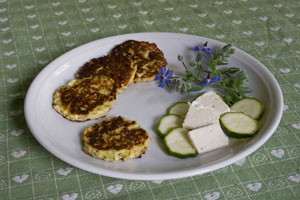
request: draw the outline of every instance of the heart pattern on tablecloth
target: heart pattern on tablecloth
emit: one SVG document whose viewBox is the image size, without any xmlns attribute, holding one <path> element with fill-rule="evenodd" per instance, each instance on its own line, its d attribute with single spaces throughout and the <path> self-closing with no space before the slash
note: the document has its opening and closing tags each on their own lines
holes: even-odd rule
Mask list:
<svg viewBox="0 0 300 200">
<path fill-rule="evenodd" d="M 289 68 L 282 68 L 281 67 L 280 72 L 285 73 L 286 73 L 286 74 L 290 72 L 292 70 Z"/>
<path fill-rule="evenodd" d="M 14 84 L 18 82 L 19 80 L 19 78 L 8 78 L 7 81 L 7 83 Z"/>
<path fill-rule="evenodd" d="M 12 42 L 12 39 L 5 39 L 1 41 L 3 44 L 7 44 Z"/>
<path fill-rule="evenodd" d="M 212 192 L 214 193 L 209 193 L 204 196 L 206 198 L 204 199 L 211 200 L 216 200 L 220 198 L 220 193 L 218 192 Z"/>
<path fill-rule="evenodd" d="M 262 185 L 260 182 L 254 182 L 256 183 L 251 183 L 247 185 L 247 187 L 249 190 L 257 192 L 261 189 Z"/>
<path fill-rule="evenodd" d="M 69 175 L 71 173 L 73 169 L 74 168 L 68 167 L 66 168 L 59 168 L 61 169 L 57 170 L 58 174 L 65 176 Z"/>
<path fill-rule="evenodd" d="M 78 193 L 72 193 L 70 194 L 65 194 L 62 196 L 62 200 L 76 200 L 78 197 Z"/>
<path fill-rule="evenodd" d="M 13 130 L 9 133 L 12 135 L 17 137 L 23 134 L 24 132 L 24 130 L 22 129 L 16 129 L 18 130 Z"/>
<path fill-rule="evenodd" d="M 243 158 L 239 160 L 234 163 L 235 165 L 242 166 L 246 163 L 246 158 Z"/>
<path fill-rule="evenodd" d="M 281 159 L 285 154 L 285 151 L 282 149 L 275 149 L 271 151 L 271 154 L 276 157 Z"/>
<path fill-rule="evenodd" d="M 163 179 L 159 179 L 157 180 L 152 180 L 153 183 L 157 184 L 161 184 L 164 180 Z"/>
<path fill-rule="evenodd" d="M 296 124 L 292 124 L 292 127 L 296 129 L 300 130 L 300 123 L 294 123 Z"/>
<path fill-rule="evenodd" d="M 18 183 L 24 183 L 22 182 L 26 181 L 29 176 L 28 174 L 24 174 L 20 176 L 15 176 L 11 179 L 14 179 L 12 180 Z"/>
<path fill-rule="evenodd" d="M 15 151 L 11 152 L 11 155 L 16 158 L 20 158 L 24 156 L 26 153 L 26 151 L 25 150 L 21 150 L 19 151 Z"/>
<path fill-rule="evenodd" d="M 107 187 L 107 190 L 112 193 L 115 194 L 119 193 L 122 189 L 123 187 L 123 185 L 121 184 L 117 184 L 115 185 L 111 185 Z"/>
<path fill-rule="evenodd" d="M 300 174 L 295 174 L 297 175 L 292 175 L 288 177 L 288 179 L 294 182 L 299 183 L 300 181 Z"/>
</svg>

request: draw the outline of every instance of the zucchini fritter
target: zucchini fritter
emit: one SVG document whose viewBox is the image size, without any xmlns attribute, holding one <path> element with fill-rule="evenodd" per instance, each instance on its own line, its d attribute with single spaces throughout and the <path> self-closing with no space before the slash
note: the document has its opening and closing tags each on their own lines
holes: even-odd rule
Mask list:
<svg viewBox="0 0 300 200">
<path fill-rule="evenodd" d="M 124 161 L 130 158 L 135 158 L 140 157 L 147 150 L 150 139 L 149 135 L 144 129 L 140 128 L 139 124 L 135 121 L 131 121 L 124 118 L 124 117 L 119 116 L 117 117 L 109 118 L 101 122 L 89 127 L 84 131 L 83 136 L 83 151 L 95 158 L 99 158 L 104 160 L 113 162 L 121 159 Z"/>
<path fill-rule="evenodd" d="M 154 80 L 156 75 L 160 72 L 161 67 L 167 65 L 167 62 L 162 51 L 158 48 L 156 44 L 142 41 L 128 40 L 123 43 L 116 46 L 111 50 L 110 55 L 112 57 L 126 57 L 132 60 L 134 66 L 137 66 L 137 70 L 134 78 L 134 82 L 146 81 L 150 81 Z"/>
<path fill-rule="evenodd" d="M 107 112 L 112 108 L 113 104 L 116 99 L 116 88 L 114 80 L 106 76 L 99 76 L 94 77 L 90 77 L 81 79 L 77 79 L 69 81 L 67 85 L 63 86 L 56 91 L 54 95 L 53 104 L 54 109 L 63 116 L 68 119 L 74 121 L 85 121 L 91 119 L 96 119 L 100 117 L 106 116 Z"/>
<path fill-rule="evenodd" d="M 95 76 L 99 76 L 103 75 L 111 77 L 115 82 L 117 88 L 117 92 L 120 93 L 124 91 L 130 83 L 132 83 L 134 77 L 137 69 L 137 67 L 133 65 L 133 61 L 125 57 L 118 57 L 104 56 L 102 57 L 93 59 L 82 66 L 76 74 L 75 77 L 78 79 Z"/>
</svg>

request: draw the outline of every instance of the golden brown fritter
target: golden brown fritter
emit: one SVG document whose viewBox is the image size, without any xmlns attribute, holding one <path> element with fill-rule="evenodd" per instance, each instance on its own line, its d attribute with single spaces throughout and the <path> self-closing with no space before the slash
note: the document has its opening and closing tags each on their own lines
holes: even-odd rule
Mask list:
<svg viewBox="0 0 300 200">
<path fill-rule="evenodd" d="M 108 161 L 125 160 L 131 158 L 141 157 L 142 154 L 147 150 L 150 139 L 149 135 L 144 129 L 140 128 L 139 124 L 135 121 L 131 121 L 124 118 L 124 117 L 119 116 L 117 117 L 110 118 L 101 122 L 89 127 L 84 131 L 83 136 L 83 151 L 92 156 L 98 158 Z"/>
<path fill-rule="evenodd" d="M 117 88 L 117 92 L 120 93 L 124 91 L 130 83 L 132 83 L 134 77 L 136 72 L 137 68 L 136 66 L 133 66 L 133 62 L 129 59 L 125 57 L 118 57 L 104 56 L 102 57 L 93 59 L 80 68 L 78 72 L 76 73 L 75 77 L 79 79 L 88 77 L 105 75 L 106 76 L 111 77 L 115 82 Z"/>
<path fill-rule="evenodd" d="M 90 77 L 81 79 L 77 79 L 69 81 L 67 85 L 63 86 L 56 91 L 54 95 L 53 104 L 54 109 L 63 116 L 68 119 L 74 121 L 85 121 L 91 119 L 96 119 L 101 117 L 106 116 L 107 112 L 113 107 L 113 103 L 116 99 L 116 88 L 114 80 L 106 76 L 98 76 L 94 77 Z"/>
<path fill-rule="evenodd" d="M 167 62 L 162 51 L 158 48 L 156 44 L 142 41 L 128 40 L 123 43 L 116 46 L 111 50 L 110 55 L 112 57 L 126 57 L 132 60 L 134 66 L 137 66 L 137 70 L 134 78 L 134 82 L 146 81 L 150 81 L 155 79 L 155 75 L 159 73 L 162 66 L 166 66 Z"/>
</svg>

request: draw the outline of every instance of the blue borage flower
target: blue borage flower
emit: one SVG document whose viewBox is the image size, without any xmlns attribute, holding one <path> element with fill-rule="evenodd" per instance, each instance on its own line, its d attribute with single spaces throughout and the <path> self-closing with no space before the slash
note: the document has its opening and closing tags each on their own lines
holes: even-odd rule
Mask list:
<svg viewBox="0 0 300 200">
<path fill-rule="evenodd" d="M 200 50 L 201 48 L 201 52 L 202 51 L 205 53 L 209 53 L 211 55 L 215 54 L 214 53 L 211 49 L 207 47 L 207 43 L 209 42 L 204 43 L 204 44 L 200 46 L 200 48 L 198 46 L 194 47 L 194 51 L 196 52 Z"/>
<path fill-rule="evenodd" d="M 172 77 L 173 73 L 173 70 L 168 69 L 167 70 L 165 66 L 163 66 L 162 65 L 160 74 L 156 74 L 156 76 L 155 80 L 159 81 L 158 83 L 158 87 L 164 88 L 166 86 L 164 85 L 172 84 L 172 81 L 168 78 Z"/>
<path fill-rule="evenodd" d="M 199 51 L 201 49 L 197 46 L 195 46 L 193 50 L 195 52 Z"/>
<path fill-rule="evenodd" d="M 209 84 L 217 82 L 221 77 L 220 75 L 216 76 L 215 77 L 211 79 L 210 76 L 210 74 L 208 74 L 207 78 L 203 79 L 205 80 L 198 83 L 196 84 L 203 86 L 204 87 Z"/>
</svg>

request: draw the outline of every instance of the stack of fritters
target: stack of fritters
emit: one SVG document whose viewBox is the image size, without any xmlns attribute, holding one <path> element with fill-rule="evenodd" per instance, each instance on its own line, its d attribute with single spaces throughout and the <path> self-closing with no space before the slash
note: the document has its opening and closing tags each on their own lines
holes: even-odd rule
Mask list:
<svg viewBox="0 0 300 200">
<path fill-rule="evenodd" d="M 168 65 L 162 51 L 153 43 L 152 43 L 129 40 L 121 44 L 116 46 L 110 51 L 108 55 L 98 58 L 93 59 L 82 66 L 75 75 L 76 79 L 71 81 L 65 86 L 62 87 L 55 92 L 54 97 L 53 106 L 56 111 L 66 118 L 73 121 L 85 121 L 91 119 L 95 119 L 106 116 L 107 112 L 112 108 L 114 100 L 116 99 L 116 94 L 121 93 L 133 82 L 148 81 L 154 80 L 156 75 L 160 70 L 162 66 Z"/>
<path fill-rule="evenodd" d="M 107 119 L 99 123 L 89 127 L 84 131 L 83 136 L 83 151 L 92 156 L 93 157 L 102 159 L 106 161 L 114 161 L 122 159 L 124 161 L 130 158 L 135 158 L 140 157 L 148 149 L 148 145 L 150 141 L 150 138 L 148 134 L 144 129 L 140 128 L 139 124 L 135 121 L 130 121 L 120 116 Z"/>
</svg>

